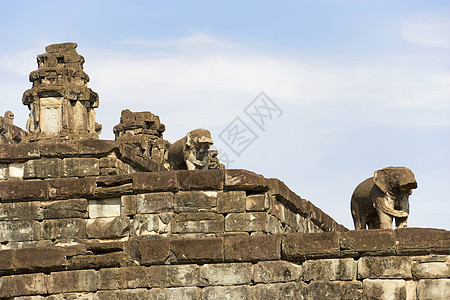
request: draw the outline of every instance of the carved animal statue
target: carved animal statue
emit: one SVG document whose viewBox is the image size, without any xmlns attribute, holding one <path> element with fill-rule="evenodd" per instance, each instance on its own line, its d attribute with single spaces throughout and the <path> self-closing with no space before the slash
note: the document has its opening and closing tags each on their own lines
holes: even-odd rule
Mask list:
<svg viewBox="0 0 450 300">
<path fill-rule="evenodd" d="M 205 129 L 196 129 L 191 131 L 184 137 L 171 145 L 168 151 L 168 161 L 172 170 L 185 170 L 208 169 L 209 159 L 208 150 L 213 143 L 210 132 Z"/>
<path fill-rule="evenodd" d="M 412 193 L 412 189 L 417 189 L 417 183 L 413 173 L 410 169 L 403 167 L 389 167 L 375 171 L 374 176 L 365 180 L 356 187 L 351 199 L 351 211 L 354 223 L 355 229 L 366 229 L 366 225 L 371 229 L 381 228 L 382 229 L 391 229 L 394 216 L 395 218 L 396 227 L 402 228 L 407 226 L 407 219 L 409 212 L 409 197 Z"/>
</svg>

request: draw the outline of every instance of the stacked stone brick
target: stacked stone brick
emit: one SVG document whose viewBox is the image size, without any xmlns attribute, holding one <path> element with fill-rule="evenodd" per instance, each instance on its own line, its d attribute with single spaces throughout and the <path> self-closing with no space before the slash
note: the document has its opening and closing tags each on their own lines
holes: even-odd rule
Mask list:
<svg viewBox="0 0 450 300">
<path fill-rule="evenodd" d="M 279 180 L 266 178 L 245 170 L 208 170 L 152 172 L 139 172 L 129 175 L 103 176 L 86 176 L 82 178 L 57 178 L 39 179 L 43 168 L 48 171 L 56 167 L 48 163 L 25 174 L 33 174 L 32 178 L 17 180 L 12 179 L 0 181 L 0 241 L 2 249 L 58 245 L 62 243 L 81 243 L 98 240 L 131 239 L 136 237 L 155 238 L 189 238 L 262 235 L 290 232 L 307 232 L 344 231 L 347 230 L 309 202 L 294 194 Z M 73 165 L 71 170 L 78 170 Z M 86 173 L 86 169 L 78 168 Z"/>
<path fill-rule="evenodd" d="M 0 298 L 15 299 L 249 299 L 447 299 L 450 295 L 450 233 L 444 230 L 411 228 L 409 229 L 315 233 L 292 233 L 256 236 L 229 236 L 195 239 L 135 239 L 126 241 L 94 242 L 72 245 L 17 249 L 0 251 Z"/>
</svg>

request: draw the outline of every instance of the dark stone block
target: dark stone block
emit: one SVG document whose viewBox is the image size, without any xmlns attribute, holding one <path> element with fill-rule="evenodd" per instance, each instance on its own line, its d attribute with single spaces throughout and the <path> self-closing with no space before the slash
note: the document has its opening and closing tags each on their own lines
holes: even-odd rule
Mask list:
<svg viewBox="0 0 450 300">
<path fill-rule="evenodd" d="M 361 299 L 362 295 L 362 283 L 357 281 L 312 281 L 308 286 L 308 295 L 307 299 L 331 299 L 354 300 Z"/>
<path fill-rule="evenodd" d="M 173 225 L 173 233 L 220 233 L 224 232 L 224 219 L 223 215 L 212 212 L 198 212 L 196 213 L 181 213 L 176 215 L 174 224 Z"/>
<path fill-rule="evenodd" d="M 87 210 L 88 204 L 86 199 L 72 199 L 70 200 L 66 200 L 46 202 L 41 202 L 41 211 L 40 213 L 43 219 L 55 219 L 78 218 L 87 218 L 88 214 L 87 215 Z"/>
<path fill-rule="evenodd" d="M 166 239 L 149 239 L 147 240 L 132 240 L 126 243 L 125 250 L 128 256 L 133 260 L 137 261 L 141 265 L 145 265 L 164 264 L 170 256 L 170 241 Z"/>
<path fill-rule="evenodd" d="M 86 238 L 86 220 L 82 219 L 55 219 L 53 220 L 45 220 L 43 223 L 43 231 L 42 235 L 44 239 L 51 240 L 71 240 L 73 239 L 78 240 Z"/>
<path fill-rule="evenodd" d="M 225 181 L 224 188 L 227 190 L 237 190 L 259 192 L 264 192 L 269 190 L 269 180 L 260 175 L 247 170 L 235 169 L 226 169 L 225 172 Z"/>
<path fill-rule="evenodd" d="M 212 208 L 217 206 L 217 192 L 205 191 L 180 191 L 175 194 L 175 211 L 180 212 L 193 212 L 201 210 L 211 210 Z"/>
<path fill-rule="evenodd" d="M 49 187 L 49 198 L 52 199 L 89 198 L 93 198 L 96 186 L 96 178 L 68 178 L 66 179 L 58 179 L 48 180 Z"/>
<path fill-rule="evenodd" d="M 177 171 L 168 171 L 166 172 L 140 172 L 132 174 L 133 186 L 133 190 L 137 193 L 153 192 L 166 191 L 178 191 L 177 182 Z"/>
<path fill-rule="evenodd" d="M 38 180 L 34 181 L 35 180 L 26 181 L 18 180 L 16 181 L 6 181 L 0 182 L 0 198 L 3 202 L 7 201 L 28 200 L 47 200 L 49 196 L 48 185 L 47 181 Z"/>
<path fill-rule="evenodd" d="M 115 238 L 124 237 L 129 235 L 130 225 L 130 219 L 124 215 L 120 217 L 108 218 L 102 218 L 92 219 L 88 220 L 86 227 L 86 231 L 88 238 L 97 238 L 101 239 L 108 238 Z"/>
<path fill-rule="evenodd" d="M 345 253 L 354 254 L 378 254 L 376 255 L 385 254 L 389 254 L 391 255 L 395 253 L 395 238 L 393 230 L 383 229 L 376 230 L 355 230 L 346 232 L 341 234 L 340 241 L 340 246 L 341 250 Z"/>
<path fill-rule="evenodd" d="M 404 228 L 400 229 L 396 229 L 395 234 L 398 244 L 396 247 L 396 253 L 401 255 L 418 254 L 426 254 L 435 253 L 450 254 L 449 250 L 450 248 L 450 231 L 442 229 L 422 228 Z"/>
<path fill-rule="evenodd" d="M 222 190 L 224 186 L 224 170 L 181 170 L 177 172 L 177 178 L 178 182 L 179 190 Z"/>
<path fill-rule="evenodd" d="M 39 158 L 40 156 L 39 146 L 34 143 L 26 144 L 19 144 L 21 145 L 13 144 L 4 144 L 0 145 L 0 162 L 13 162 Z"/>
<path fill-rule="evenodd" d="M 206 262 L 210 263 L 215 262 L 223 262 L 224 258 L 223 238 L 204 238 L 200 239 L 175 239 L 170 241 L 170 249 L 172 254 L 171 261 L 177 263 L 193 263 Z"/>
<path fill-rule="evenodd" d="M 269 235 L 265 236 L 242 237 L 238 236 L 234 237 L 225 237 L 225 261 L 251 261 L 274 260 L 280 259 L 281 255 L 281 235 Z"/>
<path fill-rule="evenodd" d="M 0 298 L 6 298 L 11 299 L 11 297 L 19 296 L 23 296 L 45 294 L 47 293 L 46 280 L 45 275 L 41 273 L 36 274 L 14 275 L 10 276 L 6 276 L 0 277 Z"/>
<path fill-rule="evenodd" d="M 339 242 L 339 234 L 332 232 L 328 232 L 324 233 L 296 233 L 286 234 L 283 236 L 282 249 L 282 257 L 291 261 L 303 261 L 310 258 L 322 258 L 339 257 L 340 253 Z"/>
<path fill-rule="evenodd" d="M 24 179 L 29 179 L 36 178 L 40 179 L 55 178 L 62 177 L 63 169 L 63 161 L 58 158 L 43 158 L 36 160 L 31 160 L 27 161 L 24 165 Z"/>
<path fill-rule="evenodd" d="M 9 220 L 7 221 L 16 220 L 36 220 L 40 219 L 40 201 L 32 201 L 30 202 L 20 202 L 4 203 L 0 203 L 0 221 Z"/>
<path fill-rule="evenodd" d="M 19 249 L 15 250 L 14 263 L 15 269 L 21 272 L 25 271 L 30 272 L 44 271 L 46 272 L 51 271 L 62 270 L 65 268 L 66 262 L 65 255 L 66 257 L 68 251 L 61 247 L 38 247 L 36 248 L 29 248 Z"/>
</svg>

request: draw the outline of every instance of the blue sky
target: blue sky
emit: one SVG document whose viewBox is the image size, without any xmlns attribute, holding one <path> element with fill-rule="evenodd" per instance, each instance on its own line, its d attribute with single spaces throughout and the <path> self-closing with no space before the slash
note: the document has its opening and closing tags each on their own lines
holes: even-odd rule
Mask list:
<svg viewBox="0 0 450 300">
<path fill-rule="evenodd" d="M 45 45 L 70 41 L 78 43 L 77 51 L 87 59 L 84 66 L 91 79 L 89 86 L 100 95 L 100 106 L 97 110 L 97 122 L 103 124 L 102 139 L 113 139 L 112 127 L 118 123 L 121 110 L 127 108 L 136 111 L 148 110 L 158 115 L 166 126 L 165 138 L 172 142 L 199 126 L 212 131 L 216 147 L 232 161 L 228 168 L 245 168 L 264 175 L 281 179 L 297 194 L 309 200 L 348 228 L 353 228 L 349 206 L 350 197 L 356 185 L 378 169 L 389 166 L 407 166 L 416 174 L 419 186 L 411 197 L 410 227 L 433 227 L 450 229 L 450 197 L 448 191 L 450 174 L 450 1 L 387 1 L 319 0 L 315 1 L 85 1 L 70 2 L 56 1 L 10 1 L 2 6 L 0 24 L 0 114 L 9 109 L 16 114 L 15 124 L 24 127 L 29 110 L 21 104 L 22 93 L 31 86 L 27 75 L 37 68 L 35 56 L 45 52 Z M 237 116 L 254 131 L 258 138 L 238 157 L 219 136 Z M 284 112 L 281 116 L 268 120 L 263 131 L 245 114 L 244 110 L 262 90 Z"/>
</svg>

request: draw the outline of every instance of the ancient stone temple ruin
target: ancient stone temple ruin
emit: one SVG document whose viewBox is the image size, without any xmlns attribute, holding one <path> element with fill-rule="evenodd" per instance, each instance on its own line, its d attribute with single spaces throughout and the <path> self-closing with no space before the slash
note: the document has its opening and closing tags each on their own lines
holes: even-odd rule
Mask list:
<svg viewBox="0 0 450 300">
<path fill-rule="evenodd" d="M 213 142 L 209 130 L 186 128 L 186 136 L 172 143 L 164 139 L 165 126 L 156 114 L 124 110 L 114 129 L 115 140 L 98 140 L 101 126 L 95 122 L 94 108 L 99 107 L 99 96 L 86 86 L 90 79 L 83 70 L 84 59 L 76 51 L 76 43 L 49 45 L 44 54 L 38 56 L 38 70 L 29 74 L 33 87 L 24 93 L 23 104 L 29 106 L 30 114 L 25 131 L 14 125 L 12 112 L 7 112 L 0 120 L 0 299 L 316 299 L 450 299 L 450 232 L 441 229 L 413 228 L 351 231 L 339 224 L 324 212 L 292 191 L 280 179 L 266 178 L 247 170 L 225 169 L 217 157 L 217 152 L 209 148 Z"/>
</svg>

